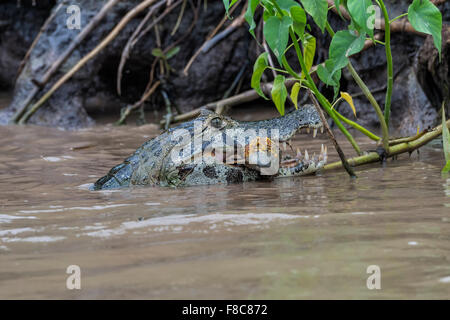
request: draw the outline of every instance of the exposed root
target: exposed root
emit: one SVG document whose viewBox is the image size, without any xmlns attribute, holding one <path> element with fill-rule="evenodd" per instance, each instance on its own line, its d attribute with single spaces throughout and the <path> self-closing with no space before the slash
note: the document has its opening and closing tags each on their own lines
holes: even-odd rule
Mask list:
<svg viewBox="0 0 450 320">
<path fill-rule="evenodd" d="M 388 157 L 394 157 L 400 154 L 405 153 L 410 153 L 418 149 L 428 143 L 432 140 L 438 137 L 442 134 L 442 125 L 440 125 L 426 132 L 413 137 L 405 138 L 404 137 L 404 141 L 394 145 L 389 148 L 389 153 Z M 375 152 L 370 152 L 369 154 L 349 159 L 348 163 L 353 167 L 381 161 L 379 153 Z M 324 167 L 324 170 L 329 170 L 338 169 L 342 167 L 342 161 L 329 164 Z M 446 127 L 450 128 L 450 119 L 446 123 Z"/>
<path fill-rule="evenodd" d="M 23 115 L 26 110 L 39 91 L 43 88 L 64 63 L 73 52 L 106 15 L 111 8 L 117 4 L 121 0 L 109 0 L 83 30 L 78 35 L 71 43 L 65 51 L 58 58 L 40 80 L 34 79 L 33 83 L 34 87 L 30 92 L 27 98 L 23 101 L 21 106 L 19 106 L 17 111 L 12 120 L 16 123 L 24 124 L 28 119 L 39 107 L 39 106 L 34 110 L 33 108 L 24 115 Z M 44 103 L 51 95 L 51 94 L 41 102 Z"/>
<path fill-rule="evenodd" d="M 31 108 L 24 116 L 20 119 L 19 124 L 24 124 L 53 94 L 56 90 L 60 87 L 69 79 L 90 60 L 94 57 L 100 52 L 113 40 L 114 40 L 121 30 L 138 14 L 154 3 L 157 0 L 145 0 L 126 14 L 118 24 L 108 35 L 104 40 L 86 55 L 73 67 L 60 79 L 56 82 L 48 92 L 35 104 Z M 112 3 L 113 4 L 121 0 L 110 0 L 107 5 Z"/>
</svg>

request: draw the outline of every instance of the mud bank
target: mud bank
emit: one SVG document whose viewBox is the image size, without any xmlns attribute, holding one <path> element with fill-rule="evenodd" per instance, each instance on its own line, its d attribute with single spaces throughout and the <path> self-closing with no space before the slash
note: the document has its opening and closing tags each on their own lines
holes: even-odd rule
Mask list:
<svg viewBox="0 0 450 320">
<path fill-rule="evenodd" d="M 173 33 L 182 9 L 181 4 L 158 23 L 157 33 L 153 29 L 137 41 L 126 62 L 121 82 L 122 94 L 117 94 L 116 83 L 118 68 L 125 45 L 148 11 L 143 12 L 132 20 L 109 45 L 90 61 L 68 81 L 30 118 L 29 123 L 67 128 L 81 128 L 94 124 L 92 116 L 119 114 L 120 109 L 139 100 L 148 83 L 150 71 L 155 58 L 152 54 L 154 48 L 166 48 L 178 40 L 179 52 L 169 62 L 172 71 L 168 76 L 158 77 L 159 72 L 155 73 L 155 80 L 162 80 L 162 84 L 144 105 L 147 121 L 152 121 L 153 113 L 147 111 L 158 110 L 165 112 L 166 108 L 163 91 L 173 106 L 184 112 L 222 98 L 241 73 L 239 91 L 249 89 L 252 63 L 261 50 L 248 33 L 246 23 L 206 52 L 198 55 L 186 75 L 182 72 L 194 54 L 223 17 L 224 12 L 222 1 L 209 1 L 206 8 L 203 1 L 187 1 L 177 31 Z M 42 1 L 35 7 L 31 1 L 22 1 L 19 7 L 16 0 L 10 0 L 0 3 L 0 88 L 14 88 L 13 99 L 7 108 L 0 111 L 0 124 L 7 124 L 24 102 L 44 74 L 81 31 L 67 28 L 67 5 L 63 5 L 43 32 L 16 80 L 16 74 L 21 62 L 33 40 L 46 20 L 64 0 Z M 438 109 L 443 98 L 448 98 L 448 51 L 449 45 L 448 31 L 444 43 L 442 62 L 436 61 L 436 53 L 423 37 L 404 33 L 393 34 L 393 47 L 396 77 L 392 105 L 392 126 L 404 134 L 414 133 L 418 125 L 423 128 L 436 124 L 438 117 Z M 141 1 L 127 0 L 117 4 L 71 55 L 61 68 L 39 92 L 34 101 L 41 96 L 66 72 L 99 43 L 112 30 L 122 17 Z M 374 46 L 353 59 L 354 64 L 383 107 L 384 100 L 383 88 L 386 76 L 386 63 L 383 46 Z M 358 108 L 358 119 L 361 124 L 371 127 L 376 126 L 377 119 L 374 112 L 348 74 L 343 74 L 342 89 L 354 94 Z M 81 9 L 81 25 L 85 26 L 100 10 L 106 1 L 80 0 L 69 3 L 78 5 Z M 313 34 L 318 38 L 318 50 L 315 63 L 320 63 L 327 58 L 329 38 L 322 34 L 311 22 Z M 406 11 L 410 1 L 387 1 L 393 16 Z M 337 30 L 345 26 L 338 16 L 330 12 L 332 26 Z M 449 3 L 439 6 L 444 14 L 444 23 L 449 23 Z M 192 31 L 187 33 L 192 22 L 196 21 Z M 345 115 L 349 110 L 342 106 L 341 111 Z M 234 17 L 238 16 L 241 9 L 237 8 Z M 232 22 L 228 20 L 222 30 Z M 160 10 L 164 11 L 165 3 Z"/>
</svg>

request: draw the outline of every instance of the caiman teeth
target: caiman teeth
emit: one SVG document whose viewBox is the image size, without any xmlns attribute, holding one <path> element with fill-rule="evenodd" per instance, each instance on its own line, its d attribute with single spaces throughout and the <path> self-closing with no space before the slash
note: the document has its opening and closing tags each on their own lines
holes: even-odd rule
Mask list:
<svg viewBox="0 0 450 320">
<path fill-rule="evenodd" d="M 320 130 L 321 134 L 325 133 L 324 132 L 324 127 L 322 126 L 321 125 Z"/>
<path fill-rule="evenodd" d="M 305 130 L 307 130 L 307 134 L 310 134 L 310 128 L 309 127 Z"/>
<path fill-rule="evenodd" d="M 317 128 L 314 128 L 313 133 L 313 138 L 316 138 L 317 134 Z"/>
<path fill-rule="evenodd" d="M 297 154 L 296 155 L 298 159 L 299 157 L 299 160 L 302 156 L 302 154 L 299 148 L 297 148 Z"/>
<path fill-rule="evenodd" d="M 309 161 L 309 156 L 307 151 L 305 148 L 305 154 L 304 159 L 307 161 Z"/>
</svg>

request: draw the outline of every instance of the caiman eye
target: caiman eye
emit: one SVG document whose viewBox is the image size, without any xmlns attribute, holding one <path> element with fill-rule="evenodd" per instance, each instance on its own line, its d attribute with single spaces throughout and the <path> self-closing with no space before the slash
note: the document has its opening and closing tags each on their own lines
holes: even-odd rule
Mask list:
<svg viewBox="0 0 450 320">
<path fill-rule="evenodd" d="M 222 127 L 222 123 L 223 123 L 222 119 L 218 117 L 211 119 L 211 125 L 216 128 L 220 129 Z"/>
</svg>

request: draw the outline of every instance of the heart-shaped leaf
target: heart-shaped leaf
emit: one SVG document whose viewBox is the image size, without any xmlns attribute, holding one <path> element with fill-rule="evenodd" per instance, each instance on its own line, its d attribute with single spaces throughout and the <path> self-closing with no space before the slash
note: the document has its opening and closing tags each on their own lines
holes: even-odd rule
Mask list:
<svg viewBox="0 0 450 320">
<path fill-rule="evenodd" d="M 280 115 L 284 115 L 285 113 L 285 102 L 287 98 L 288 92 L 287 94 L 287 89 L 285 85 L 285 77 L 281 75 L 277 75 L 274 81 L 272 91 L 271 90 L 272 99 L 276 107 L 280 114 Z"/>
<path fill-rule="evenodd" d="M 373 5 L 372 0 L 347 0 L 347 4 L 349 12 L 352 18 L 356 23 L 360 27 L 358 28 L 366 33 L 372 38 L 374 34 L 374 24 L 372 23 L 373 17 L 373 13 L 371 9 Z"/>
<path fill-rule="evenodd" d="M 332 61 L 333 59 L 333 70 L 331 70 L 331 77 L 337 71 L 343 68 L 348 64 L 350 56 L 359 52 L 363 49 L 365 42 L 365 34 L 358 35 L 353 32 L 346 30 L 343 31 L 338 31 L 333 38 L 330 45 L 329 52 L 329 56 Z"/>
<path fill-rule="evenodd" d="M 260 85 L 262 75 L 265 70 L 268 66 L 268 54 L 269 53 L 265 52 L 259 56 L 255 62 L 251 81 L 251 87 L 263 98 L 267 100 L 269 100 L 264 94 L 262 90 L 261 89 L 261 83 Z"/>
<path fill-rule="evenodd" d="M 256 28 L 256 23 L 254 19 L 254 17 L 255 11 L 259 3 L 259 0 L 249 0 L 247 10 L 244 16 L 244 17 L 246 21 L 249 25 L 249 31 L 255 39 L 254 29 Z"/>
<path fill-rule="evenodd" d="M 290 13 L 291 17 L 293 20 L 293 28 L 296 34 L 302 38 L 303 38 L 305 28 L 307 23 L 307 19 L 305 11 L 299 6 L 294 6 L 290 8 Z"/>
<path fill-rule="evenodd" d="M 328 5 L 327 0 L 300 0 L 300 1 L 308 14 L 313 18 L 314 22 L 318 25 L 322 32 L 323 32 L 327 21 Z"/>
<path fill-rule="evenodd" d="M 316 49 L 316 38 L 310 34 L 306 34 L 304 38 L 303 45 L 303 52 L 306 68 L 307 66 L 307 71 L 309 72 L 313 65 Z M 305 78 L 306 74 L 302 73 L 301 75 L 301 79 Z"/>
<path fill-rule="evenodd" d="M 282 63 L 282 57 L 287 46 L 289 37 L 289 28 L 292 24 L 292 20 L 289 16 L 284 16 L 280 18 L 276 16 L 271 16 L 264 25 L 264 36 L 269 46 L 272 50 L 277 58 L 281 66 Z"/>
<path fill-rule="evenodd" d="M 293 86 L 291 90 L 291 94 L 290 95 L 291 99 L 294 104 L 295 108 L 298 109 L 298 95 L 301 88 L 301 86 L 299 82 L 296 82 Z"/>
<path fill-rule="evenodd" d="M 431 1 L 427 0 L 414 0 L 412 4 L 409 6 L 408 13 L 408 18 L 411 24 L 417 31 L 432 35 L 435 45 L 439 52 L 439 56 L 441 56 L 442 38 L 442 16 L 439 10 Z"/>
</svg>

